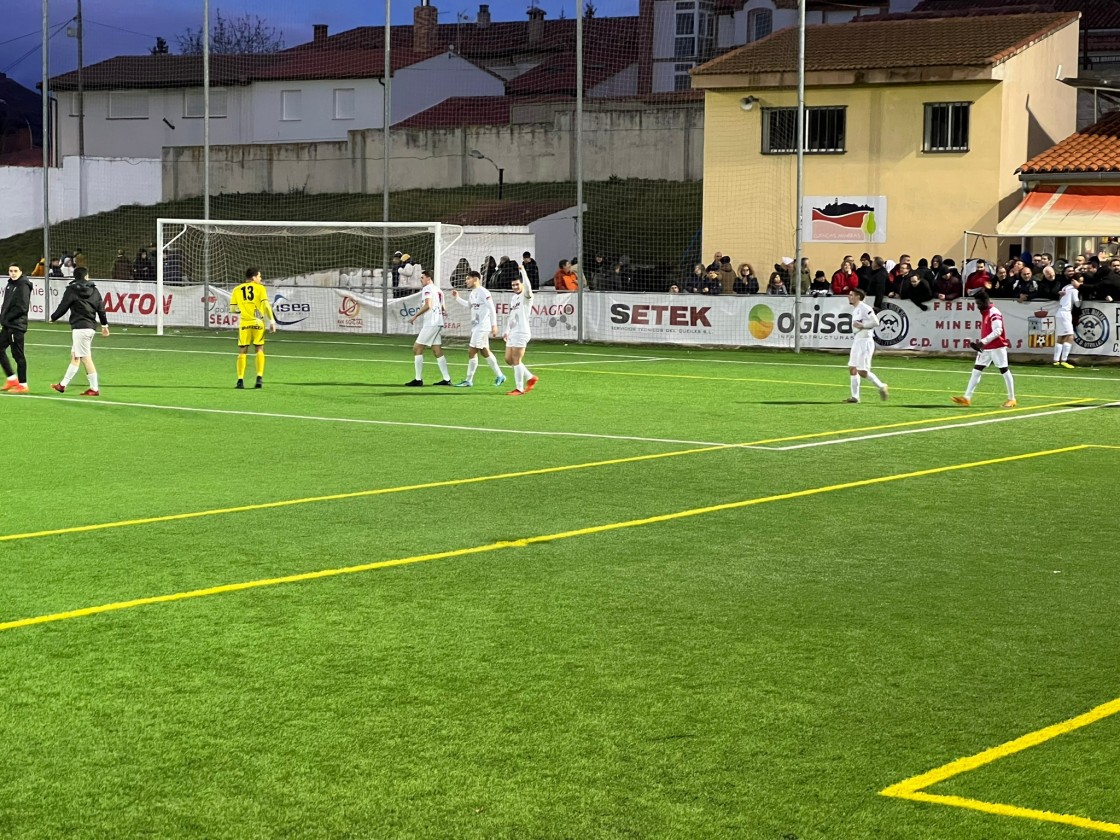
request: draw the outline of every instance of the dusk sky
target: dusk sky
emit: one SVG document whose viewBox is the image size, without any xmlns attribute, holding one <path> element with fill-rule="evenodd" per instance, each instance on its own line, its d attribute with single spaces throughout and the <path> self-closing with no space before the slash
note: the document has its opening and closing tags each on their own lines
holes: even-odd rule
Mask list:
<svg viewBox="0 0 1120 840">
<path fill-rule="evenodd" d="M 177 52 L 176 37 L 189 28 L 200 28 L 202 16 L 202 0 L 84 0 L 85 36 L 85 63 L 89 65 L 116 55 L 145 54 L 159 36 L 166 38 L 173 52 Z M 220 9 L 224 17 L 237 17 L 246 13 L 258 15 L 282 31 L 286 47 L 311 40 L 312 24 L 328 23 L 331 34 L 355 27 L 384 25 L 384 2 L 348 0 L 211 0 L 211 16 Z M 0 40 L 0 71 L 31 89 L 40 80 L 42 8 L 37 0 L 15 0 L 4 5 L 8 8 Z M 76 12 L 76 0 L 49 0 L 50 31 L 63 27 L 50 41 L 51 75 L 76 68 L 76 40 L 66 36 L 65 24 Z M 453 23 L 460 12 L 471 21 L 478 12 L 478 0 L 433 0 L 441 23 Z M 531 0 L 491 0 L 492 20 L 524 20 Z M 599 16 L 637 14 L 637 0 L 593 0 Z M 566 18 L 575 16 L 576 0 L 538 0 L 537 5 L 546 11 L 548 19 L 557 19 L 563 9 Z M 395 0 L 392 7 L 393 24 L 412 23 L 414 0 Z"/>
</svg>

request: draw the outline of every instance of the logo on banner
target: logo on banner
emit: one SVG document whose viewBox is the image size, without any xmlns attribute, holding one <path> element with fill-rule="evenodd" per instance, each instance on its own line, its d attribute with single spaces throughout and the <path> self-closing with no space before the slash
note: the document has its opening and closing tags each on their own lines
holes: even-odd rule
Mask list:
<svg viewBox="0 0 1120 840">
<path fill-rule="evenodd" d="M 1081 315 L 1075 329 L 1075 341 L 1082 347 L 1088 350 L 1099 348 L 1108 341 L 1110 333 L 1110 326 L 1108 318 L 1101 310 L 1091 307 L 1086 307 L 1081 310 Z"/>
<path fill-rule="evenodd" d="M 764 340 L 770 336 L 774 329 L 775 319 L 774 313 L 771 307 L 765 304 L 757 304 L 750 309 L 748 316 L 748 329 L 752 337 L 758 340 Z"/>
<path fill-rule="evenodd" d="M 311 305 L 307 303 L 293 303 L 282 293 L 277 293 L 273 300 L 273 308 L 277 323 L 284 326 L 294 325 L 308 318 L 311 312 Z M 295 320 L 283 320 L 280 315 L 297 315 L 303 315 Z"/>
<path fill-rule="evenodd" d="M 343 296 L 338 313 L 337 326 L 346 329 L 358 329 L 363 328 L 364 324 L 361 314 L 361 304 L 355 299 L 349 296 Z"/>
<path fill-rule="evenodd" d="M 885 301 L 879 313 L 879 325 L 873 333 L 876 344 L 882 347 L 892 347 L 904 341 L 909 333 L 909 317 L 903 309 L 895 304 Z"/>
<path fill-rule="evenodd" d="M 1055 319 L 1043 310 L 1039 310 L 1027 319 L 1027 348 L 1040 349 L 1053 348 L 1055 344 L 1056 323 Z"/>
</svg>

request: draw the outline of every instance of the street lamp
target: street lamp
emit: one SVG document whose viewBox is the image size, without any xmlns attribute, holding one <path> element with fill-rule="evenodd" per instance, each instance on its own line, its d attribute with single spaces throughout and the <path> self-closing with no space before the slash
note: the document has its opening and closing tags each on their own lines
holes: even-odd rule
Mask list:
<svg viewBox="0 0 1120 840">
<path fill-rule="evenodd" d="M 498 200 L 503 200 L 504 182 L 504 168 L 499 167 L 494 161 L 476 149 L 472 149 L 469 153 L 470 158 L 485 160 L 495 166 L 498 174 Z"/>
</svg>

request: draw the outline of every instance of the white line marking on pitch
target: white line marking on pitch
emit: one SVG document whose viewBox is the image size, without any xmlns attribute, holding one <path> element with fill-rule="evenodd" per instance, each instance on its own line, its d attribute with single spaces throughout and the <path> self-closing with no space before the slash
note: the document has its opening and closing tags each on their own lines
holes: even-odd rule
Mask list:
<svg viewBox="0 0 1120 840">
<path fill-rule="evenodd" d="M 18 399 L 37 399 L 77 405 L 107 405 L 183 412 L 298 420 L 384 426 L 410 427 L 446 430 L 557 437 L 568 437 L 707 446 L 717 446 L 736 447 L 734 443 L 688 440 L 605 434 L 493 428 L 485 427 L 354 418 L 320 416 L 197 407 L 175 406 L 107 400 L 102 399 L 55 397 L 44 395 L 19 395 Z"/>
<path fill-rule="evenodd" d="M 890 437 L 941 431 L 1035 418 L 1116 406 L 1120 405 L 1115 402 L 1110 404 L 1082 406 L 1025 414 L 1019 414 L 951 424 L 934 427 L 926 427 L 892 431 L 821 441 L 766 448 L 781 452 L 841 444 L 845 444 Z"/>
</svg>

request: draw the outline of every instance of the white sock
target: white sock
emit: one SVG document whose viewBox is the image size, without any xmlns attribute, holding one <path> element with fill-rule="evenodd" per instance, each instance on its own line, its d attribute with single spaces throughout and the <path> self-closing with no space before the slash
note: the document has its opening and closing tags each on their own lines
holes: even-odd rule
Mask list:
<svg viewBox="0 0 1120 840">
<path fill-rule="evenodd" d="M 443 381 L 448 381 L 450 377 L 447 360 L 444 356 L 437 357 L 437 362 Z"/>
<path fill-rule="evenodd" d="M 850 385 L 851 397 L 858 400 L 860 392 L 860 377 L 857 375 L 851 375 L 850 380 Z"/>
<path fill-rule="evenodd" d="M 95 390 L 95 391 L 99 390 L 98 379 L 98 374 L 94 372 L 87 375 L 90 389 Z"/>
<path fill-rule="evenodd" d="M 880 389 L 884 387 L 884 383 L 871 371 L 867 371 L 867 377 L 869 380 L 875 387 Z"/>
<path fill-rule="evenodd" d="M 18 379 L 16 373 L 11 375 L 7 377 L 7 382 L 14 382 Z"/>
<path fill-rule="evenodd" d="M 75 364 L 72 364 L 67 367 L 66 373 L 60 383 L 63 387 L 67 386 L 78 372 L 79 366 Z"/>
<path fill-rule="evenodd" d="M 502 370 L 495 356 L 492 354 L 486 357 L 487 362 L 492 372 L 497 376 L 502 376 Z"/>
<path fill-rule="evenodd" d="M 974 392 L 980 381 L 982 371 L 975 368 L 972 371 L 970 379 L 964 395 L 966 399 L 971 399 Z"/>
<path fill-rule="evenodd" d="M 424 356 L 422 354 L 414 356 L 414 370 L 415 374 L 414 378 L 417 380 L 422 380 L 423 376 Z"/>
<path fill-rule="evenodd" d="M 1015 400 L 1014 384 L 1011 372 L 1008 370 L 1002 374 L 1006 386 L 1007 396 L 1008 400 Z"/>
<path fill-rule="evenodd" d="M 1053 356 L 1053 361 L 1058 362 L 1062 359 L 1063 349 L 1066 345 L 1060 343 L 1055 345 Z"/>
<path fill-rule="evenodd" d="M 524 387 L 527 379 L 527 370 L 523 364 L 516 364 L 514 368 L 515 385 L 517 390 L 524 391 Z"/>
<path fill-rule="evenodd" d="M 477 356 L 469 358 L 467 368 L 466 381 L 473 383 L 473 379 L 478 367 L 478 358 Z"/>
<path fill-rule="evenodd" d="M 1071 343 L 1066 343 L 1062 345 L 1061 356 L 1061 361 L 1066 361 L 1069 357 L 1073 346 L 1071 341 Z"/>
</svg>

